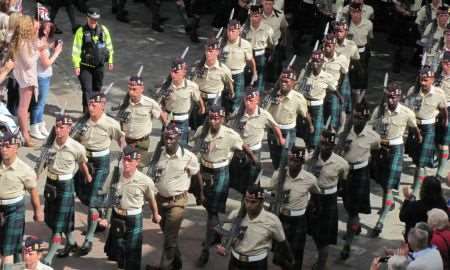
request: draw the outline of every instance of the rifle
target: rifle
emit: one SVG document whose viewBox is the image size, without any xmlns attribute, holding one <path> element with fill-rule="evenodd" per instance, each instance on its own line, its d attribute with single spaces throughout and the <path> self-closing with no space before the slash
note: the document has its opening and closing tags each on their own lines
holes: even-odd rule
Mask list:
<svg viewBox="0 0 450 270">
<path fill-rule="evenodd" d="M 307 80 L 311 75 L 312 71 L 311 60 L 308 60 L 306 63 L 304 69 L 303 67 L 303 71 L 300 76 L 300 82 L 298 85 L 298 91 L 301 92 L 305 91 L 307 84 Z M 313 49 L 313 52 L 317 50 L 319 45 L 319 40 L 317 40 Z"/>
<path fill-rule="evenodd" d="M 38 177 L 46 167 L 47 165 L 50 154 L 50 151 L 49 151 L 53 144 L 55 140 L 56 136 L 54 127 L 53 126 L 48 137 L 47 138 L 46 142 L 42 145 L 40 156 L 34 168 L 35 172 Z"/>
<path fill-rule="evenodd" d="M 208 70 L 205 66 L 206 60 L 206 56 L 204 53 L 201 59 L 198 63 L 198 64 L 193 67 L 190 72 L 189 77 L 190 80 L 194 80 L 197 78 L 203 78 L 207 74 Z M 221 27 L 214 38 L 218 39 L 220 44 L 222 45 L 222 40 L 221 36 L 223 32 L 223 27 Z"/>
<path fill-rule="evenodd" d="M 106 202 L 105 206 L 108 208 L 115 206 L 120 205 L 120 198 L 117 193 L 118 191 L 118 183 L 120 179 L 120 170 L 119 168 L 120 162 L 122 158 L 122 153 L 120 153 L 117 160 L 117 164 L 114 166 L 112 175 L 109 187 L 109 191 L 106 196 Z"/>
</svg>

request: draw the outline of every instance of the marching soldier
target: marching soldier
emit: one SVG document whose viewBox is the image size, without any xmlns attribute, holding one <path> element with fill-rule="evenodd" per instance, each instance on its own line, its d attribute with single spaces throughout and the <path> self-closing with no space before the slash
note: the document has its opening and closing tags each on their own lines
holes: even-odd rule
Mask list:
<svg viewBox="0 0 450 270">
<path fill-rule="evenodd" d="M 374 131 L 371 127 L 366 124 L 370 117 L 370 113 L 368 109 L 367 105 L 364 101 L 355 105 L 353 116 L 353 123 L 352 128 L 346 137 L 343 142 L 338 143 L 344 146 L 342 157 L 350 164 L 349 180 L 344 184 L 344 205 L 348 215 L 346 238 L 346 242 L 341 253 L 341 259 L 345 260 L 350 256 L 351 246 L 354 235 L 358 235 L 361 231 L 361 225 L 359 219 L 359 213 L 367 214 L 371 214 L 370 199 L 370 188 L 369 165 L 371 150 L 379 148 L 381 140 L 380 135 Z"/>
<path fill-rule="evenodd" d="M 160 224 L 164 235 L 164 243 L 163 250 L 159 267 L 153 266 L 147 266 L 146 270 L 182 269 L 182 263 L 181 254 L 178 244 L 178 236 L 182 221 L 183 221 L 185 208 L 188 202 L 188 190 L 191 183 L 191 176 L 199 180 L 199 186 L 201 189 L 200 166 L 197 158 L 193 153 L 186 149 L 179 143 L 181 132 L 175 124 L 171 123 L 164 129 L 164 142 L 165 146 L 155 167 L 155 175 L 154 179 L 158 193 L 157 192 L 156 198 L 162 219 Z M 197 200 L 197 204 L 201 204 L 204 201 L 202 192 L 200 189 Z"/>
<path fill-rule="evenodd" d="M 381 137 L 381 148 L 379 152 L 374 155 L 372 163 L 373 167 L 371 171 L 375 172 L 375 178 L 383 189 L 383 203 L 381 212 L 375 228 L 371 231 L 371 237 L 377 237 L 382 231 L 384 221 L 387 215 L 394 207 L 394 199 L 393 190 L 398 190 L 402 170 L 404 149 L 403 137 L 406 127 L 410 127 L 415 134 L 419 141 L 421 141 L 421 135 L 416 123 L 416 118 L 413 112 L 407 107 L 399 103 L 402 93 L 401 89 L 396 82 L 388 84 L 383 101 L 373 112 L 369 123 L 373 128 Z"/>
<path fill-rule="evenodd" d="M 44 192 L 45 202 L 45 207 L 44 211 L 46 224 L 50 227 L 52 234 L 49 242 L 50 244 L 49 251 L 44 260 L 45 264 L 52 265 L 54 256 L 61 247 L 63 233 L 66 239 L 64 248 L 58 255 L 58 257 L 66 257 L 72 252 L 76 252 L 77 246 L 73 234 L 75 221 L 74 218 L 75 199 L 74 194 L 73 180 L 77 164 L 88 182 L 92 182 L 92 177 L 89 172 L 87 164 L 86 150 L 82 145 L 69 136 L 72 125 L 72 119 L 65 114 L 57 115 L 54 129 L 55 135 L 55 139 L 49 151 L 47 179 Z"/>
<path fill-rule="evenodd" d="M 285 68 L 280 76 L 280 89 L 278 90 L 277 95 L 268 106 L 267 111 L 271 114 L 281 130 L 282 134 L 285 140 L 289 135 L 289 139 L 287 142 L 289 150 L 295 142 L 297 117 L 305 119 L 309 128 L 309 133 L 314 133 L 314 127 L 312 123 L 311 118 L 308 112 L 307 102 L 303 95 L 294 90 L 293 88 L 297 78 L 295 71 L 291 68 Z M 280 161 L 281 150 L 281 146 L 278 141 L 273 132 L 269 130 L 268 135 L 268 142 L 270 151 L 270 155 L 274 169 L 278 169 Z"/>
<path fill-rule="evenodd" d="M 104 184 L 109 174 L 110 162 L 110 147 L 112 140 L 116 140 L 122 149 L 126 144 L 124 135 L 120 128 L 120 124 L 115 120 L 105 114 L 105 110 L 106 96 L 101 92 L 92 92 L 89 98 L 88 107 L 90 116 L 85 125 L 85 129 L 81 133 L 77 139 L 87 150 L 88 163 L 92 170 L 92 181 L 90 182 L 79 174 L 75 178 L 75 187 L 77 195 L 82 203 L 89 207 L 88 220 L 88 226 L 85 240 L 79 251 L 79 256 L 85 256 L 91 251 L 94 234 L 100 218 L 100 213 L 105 206 L 106 192 L 103 191 Z"/>
<path fill-rule="evenodd" d="M 306 133 L 306 144 L 310 149 L 314 149 L 319 145 L 320 139 L 320 135 L 324 125 L 323 111 L 323 104 L 327 92 L 336 92 L 337 82 L 333 76 L 323 70 L 324 56 L 322 51 L 317 50 L 312 53 L 308 66 L 302 72 L 296 86 L 306 99 L 308 106 L 308 111 L 312 119 L 314 128 L 314 132 L 310 134 Z"/>
<path fill-rule="evenodd" d="M 427 3 L 421 7 L 417 14 L 415 22 L 418 28 L 420 34 L 423 35 L 424 32 L 426 27 L 436 19 L 436 16 L 438 8 L 442 6 L 442 1 L 440 0 L 432 0 L 431 2 Z"/>
<path fill-rule="evenodd" d="M 256 64 L 257 75 L 257 79 L 256 84 L 260 92 L 263 93 L 265 89 L 264 78 L 266 62 L 267 62 L 266 53 L 269 50 L 274 50 L 274 42 L 273 38 L 274 30 L 267 24 L 262 20 L 263 9 L 262 5 L 251 5 L 249 10 L 250 22 L 249 30 L 245 34 L 244 38 L 248 40 L 251 44 L 253 49 L 253 58 Z"/>
<path fill-rule="evenodd" d="M 414 112 L 421 135 L 419 140 L 413 138 L 413 133 L 409 134 L 407 149 L 408 154 L 411 156 L 416 167 L 413 186 L 413 194 L 418 197 L 421 185 L 426 175 L 425 168 L 427 167 L 434 168 L 435 136 L 435 128 L 436 118 L 439 113 L 439 120 L 442 127 L 447 128 L 448 120 L 447 103 L 445 95 L 440 88 L 433 86 L 434 78 L 434 73 L 430 66 L 425 65 L 421 70 L 419 75 L 420 83 L 420 87 L 412 87 L 406 99 L 408 105 Z"/>
<path fill-rule="evenodd" d="M 0 252 L 1 266 L 5 269 L 9 269 L 16 259 L 16 263 L 22 251 L 22 245 L 25 222 L 25 198 L 24 200 L 25 191 L 29 192 L 31 196 L 31 202 L 34 214 L 33 220 L 41 223 L 44 219 L 37 188 L 36 175 L 33 169 L 20 159 L 17 156 L 18 149 L 20 144 L 19 133 L 11 133 L 7 132 L 0 140 L 0 152 L 1 156 L 0 171 L 0 206 L 0 233 L 2 237 L 0 237 Z"/>
<path fill-rule="evenodd" d="M 169 94 L 162 99 L 162 106 L 163 110 L 162 115 L 163 122 L 167 123 L 171 121 L 175 122 L 178 127 L 181 131 L 181 142 L 183 145 L 187 145 L 189 137 L 189 113 L 192 106 L 192 100 L 198 104 L 199 110 L 199 114 L 205 114 L 205 109 L 203 101 L 200 97 L 199 88 L 197 84 L 186 78 L 187 66 L 183 58 L 178 58 L 173 61 L 170 74 L 172 81 Z"/>
<path fill-rule="evenodd" d="M 128 94 L 118 110 L 123 111 L 123 117 L 119 116 L 122 127 L 125 134 L 126 143 L 136 148 L 141 157 L 139 167 L 140 169 L 146 166 L 149 161 L 149 156 L 150 136 L 152 129 L 152 119 L 161 119 L 161 107 L 156 101 L 144 95 L 143 96 L 144 88 L 144 82 L 142 77 L 138 76 L 130 76 L 128 83 Z"/>
<path fill-rule="evenodd" d="M 306 156 L 306 148 L 303 147 L 293 146 L 288 156 L 288 173 L 287 173 L 283 189 L 287 194 L 287 198 L 281 209 L 281 213 L 279 217 L 282 222 L 287 241 L 288 241 L 293 252 L 295 259 L 294 269 L 298 270 L 302 269 L 304 249 L 306 241 L 307 225 L 306 215 L 305 214 L 311 192 L 319 193 L 320 189 L 317 183 L 317 178 L 303 168 Z M 272 187 L 277 187 L 278 173 L 277 171 L 272 178 L 273 183 Z"/>
<path fill-rule="evenodd" d="M 361 7 L 362 18 L 364 19 L 373 21 L 374 19 L 374 11 L 373 7 L 364 3 L 364 0 L 352 0 L 350 3 L 350 4 L 344 6 L 341 12 L 343 16 L 348 17 L 350 14 L 351 3 L 352 4 L 354 3 L 361 4 L 362 9 Z"/>
<path fill-rule="evenodd" d="M 103 24 L 99 24 L 98 21 L 100 18 L 100 11 L 96 8 L 89 8 L 87 15 L 87 23 L 75 32 L 72 51 L 72 62 L 75 75 L 79 78 L 82 91 L 82 97 L 83 113 L 88 111 L 87 105 L 88 99 L 92 92 L 97 92 L 101 91 L 104 74 L 104 65 L 108 63 L 108 70 L 112 72 L 113 66 L 113 56 L 114 52 L 111 37 L 108 29 Z"/>
<path fill-rule="evenodd" d="M 140 156 L 136 149 L 130 146 L 126 146 L 123 151 L 122 164 L 122 171 L 116 187 L 116 194 L 112 195 L 114 197 L 112 214 L 111 219 L 111 227 L 105 245 L 104 250 L 110 260 L 116 261 L 120 269 L 130 270 L 141 269 L 142 245 L 143 217 L 142 208 L 147 200 L 152 213 L 152 222 L 159 223 L 161 219 L 158 209 L 154 194 L 155 190 L 155 186 L 153 180 L 136 169 L 139 163 Z"/>
<path fill-rule="evenodd" d="M 212 105 L 209 110 L 209 122 L 200 127 L 196 132 L 192 140 L 196 142 L 196 148 L 200 147 L 200 154 L 201 172 L 204 183 L 205 207 L 207 211 L 207 219 L 206 238 L 203 244 L 202 252 L 196 263 L 199 268 L 205 266 L 209 259 L 209 247 L 215 242 L 216 238 L 215 226 L 219 224 L 218 212 L 225 212 L 226 201 L 228 196 L 229 180 L 229 162 L 233 152 L 237 150 L 243 150 L 249 157 L 253 163 L 257 163 L 257 159 L 247 145 L 245 145 L 239 135 L 234 131 L 223 124 L 225 113 L 223 109 L 218 105 Z"/>
<path fill-rule="evenodd" d="M 241 29 L 241 24 L 236 20 L 232 20 L 228 23 L 227 32 L 227 41 L 222 51 L 222 56 L 226 65 L 230 68 L 234 85 L 234 96 L 231 100 L 231 104 L 226 109 L 231 113 L 237 110 L 237 109 L 241 103 L 242 96 L 244 91 L 245 84 L 244 69 L 248 64 L 253 76 L 251 80 L 252 83 L 257 81 L 258 77 L 255 60 L 253 57 L 252 45 L 246 40 L 240 37 Z"/>
<path fill-rule="evenodd" d="M 349 170 L 349 165 L 347 161 L 333 152 L 336 141 L 336 135 L 332 130 L 326 129 L 321 133 L 320 145 L 318 149 L 314 152 L 312 157 L 307 162 L 307 170 L 313 173 L 317 178 L 319 189 L 318 193 L 312 193 L 307 212 L 308 222 L 308 232 L 312 237 L 318 250 L 318 257 L 317 261 L 313 267 L 314 270 L 321 270 L 326 268 L 328 257 L 328 246 L 337 244 L 338 220 L 337 195 L 337 187 L 339 181 L 346 181 Z"/>
<path fill-rule="evenodd" d="M 234 97 L 233 81 L 231 72 L 227 66 L 219 61 L 218 57 L 220 53 L 220 41 L 214 37 L 209 39 L 208 39 L 205 51 L 205 61 L 198 63 L 195 72 L 193 81 L 199 85 L 200 95 L 206 108 L 204 109 L 206 110 L 215 103 L 221 105 L 223 92 L 226 89 L 229 96 Z M 205 117 L 199 114 L 194 111 L 192 117 L 193 117 L 191 126 L 195 131 L 199 125 L 203 124 Z"/>
<path fill-rule="evenodd" d="M 426 26 L 421 39 L 419 43 L 423 48 L 423 52 L 427 52 L 427 58 L 432 58 L 432 60 L 427 59 L 427 63 L 433 67 L 438 67 L 439 58 L 439 50 L 443 45 L 441 39 L 443 42 L 444 33 L 446 32 L 448 23 L 449 15 L 448 7 L 440 6 L 436 13 L 436 19 L 432 22 Z"/>
</svg>

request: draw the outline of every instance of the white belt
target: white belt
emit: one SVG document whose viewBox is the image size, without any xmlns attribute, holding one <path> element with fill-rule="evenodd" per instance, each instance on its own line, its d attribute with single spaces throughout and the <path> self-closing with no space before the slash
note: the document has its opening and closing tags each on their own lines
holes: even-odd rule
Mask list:
<svg viewBox="0 0 450 270">
<path fill-rule="evenodd" d="M 361 53 L 365 52 L 366 48 L 364 47 L 359 47 L 358 49 L 359 53 Z"/>
<path fill-rule="evenodd" d="M 294 122 L 290 124 L 281 125 L 283 124 L 278 124 L 279 128 L 284 130 L 291 129 L 295 128 L 296 126 L 296 122 Z"/>
<path fill-rule="evenodd" d="M 238 70 L 231 70 L 231 74 L 234 75 L 235 75 L 239 74 L 243 72 L 244 71 L 240 69 Z"/>
<path fill-rule="evenodd" d="M 424 125 L 431 124 L 435 123 L 435 118 L 430 118 L 432 119 L 424 119 L 426 120 L 417 119 L 417 123 L 420 125 Z"/>
<path fill-rule="evenodd" d="M 215 99 L 218 95 L 218 93 L 208 93 L 202 92 L 201 95 L 203 98 L 210 99 Z"/>
<path fill-rule="evenodd" d="M 189 113 L 185 113 L 187 114 L 173 114 L 173 120 L 178 121 L 183 121 L 188 119 L 189 117 Z"/>
<path fill-rule="evenodd" d="M 104 149 L 106 150 L 98 151 L 87 151 L 88 156 L 95 157 L 102 157 L 107 155 L 111 152 L 110 151 L 109 149 Z"/>
<path fill-rule="evenodd" d="M 323 105 L 323 100 L 308 100 L 307 102 L 309 106 L 316 106 Z"/>
<path fill-rule="evenodd" d="M 59 175 L 51 172 L 48 172 L 47 175 L 47 177 L 53 180 L 65 181 L 70 180 L 73 178 L 73 174 L 63 174 Z"/>
<path fill-rule="evenodd" d="M 447 101 L 447 107 L 450 107 L 450 101 Z"/>
<path fill-rule="evenodd" d="M 351 169 L 355 170 L 360 169 L 366 167 L 369 163 L 369 161 L 367 160 L 365 161 L 353 163 L 351 165 Z"/>
<path fill-rule="evenodd" d="M 22 195 L 18 197 L 12 199 L 0 200 L 0 205 L 9 205 L 14 204 L 23 200 L 24 198 L 24 196 Z"/>
<path fill-rule="evenodd" d="M 254 51 L 254 55 L 256 56 L 260 56 L 265 54 L 265 49 L 254 49 L 256 50 L 252 50 Z"/>
<path fill-rule="evenodd" d="M 390 139 L 389 141 L 389 145 L 399 145 L 403 144 L 403 138 L 401 137 L 397 137 L 399 138 Z"/>
<path fill-rule="evenodd" d="M 326 195 L 333 194 L 337 192 L 337 186 L 333 186 L 335 187 L 327 188 L 320 188 L 320 193 L 324 195 Z"/>
<path fill-rule="evenodd" d="M 268 256 L 267 252 L 264 252 L 258 255 L 250 256 L 241 255 L 232 249 L 231 251 L 233 256 L 234 257 L 238 260 L 242 262 L 254 262 L 262 260 Z"/>
<path fill-rule="evenodd" d="M 208 168 L 216 169 L 217 168 L 221 168 L 227 166 L 229 164 L 229 160 L 227 160 L 219 162 L 210 162 L 203 159 L 201 161 L 202 165 Z"/>
<path fill-rule="evenodd" d="M 307 209 L 300 209 L 294 210 L 296 209 L 291 209 L 283 208 L 281 211 L 282 214 L 286 216 L 301 216 L 305 214 L 306 210 Z"/>
<path fill-rule="evenodd" d="M 261 149 L 262 148 L 262 144 L 260 143 L 253 145 L 248 148 L 251 150 L 256 151 Z"/>
<path fill-rule="evenodd" d="M 118 214 L 122 216 L 130 216 L 137 215 L 142 213 L 142 208 L 134 209 L 124 209 L 114 208 L 114 211 Z"/>
</svg>

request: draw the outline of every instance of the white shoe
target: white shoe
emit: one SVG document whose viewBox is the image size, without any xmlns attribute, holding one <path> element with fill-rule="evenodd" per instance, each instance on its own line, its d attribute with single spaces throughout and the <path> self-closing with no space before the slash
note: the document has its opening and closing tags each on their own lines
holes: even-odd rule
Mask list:
<svg viewBox="0 0 450 270">
<path fill-rule="evenodd" d="M 42 135 L 46 137 L 49 136 L 49 132 L 46 128 L 45 122 L 42 122 L 38 124 L 39 126 L 39 130 Z"/>
<path fill-rule="evenodd" d="M 30 125 L 30 130 L 29 132 L 31 136 L 32 137 L 36 139 L 43 140 L 46 138 L 40 131 L 39 128 L 39 124 L 34 124 Z"/>
</svg>

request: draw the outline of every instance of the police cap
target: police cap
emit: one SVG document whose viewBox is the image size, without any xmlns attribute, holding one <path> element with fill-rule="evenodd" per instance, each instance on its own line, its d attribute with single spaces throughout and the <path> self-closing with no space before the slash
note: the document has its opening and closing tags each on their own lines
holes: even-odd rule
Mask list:
<svg viewBox="0 0 450 270">
<path fill-rule="evenodd" d="M 100 11 L 99 9 L 94 7 L 90 7 L 87 11 L 87 16 L 92 19 L 96 20 L 100 19 Z"/>
</svg>

